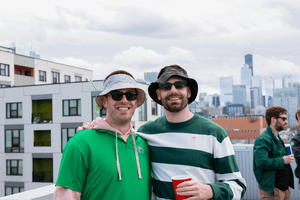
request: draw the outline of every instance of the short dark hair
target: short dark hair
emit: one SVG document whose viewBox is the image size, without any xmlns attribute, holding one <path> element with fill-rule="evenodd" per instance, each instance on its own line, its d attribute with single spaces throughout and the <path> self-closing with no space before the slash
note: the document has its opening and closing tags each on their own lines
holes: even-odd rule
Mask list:
<svg viewBox="0 0 300 200">
<path fill-rule="evenodd" d="M 266 117 L 266 121 L 269 127 L 271 124 L 271 118 L 273 117 L 277 117 L 283 114 L 287 114 L 287 110 L 285 108 L 278 106 L 274 106 L 267 108 L 265 116 Z"/>
<path fill-rule="evenodd" d="M 115 71 L 114 71 L 107 76 L 104 80 L 103 83 L 107 80 L 110 76 L 118 74 L 123 74 L 131 76 L 135 81 L 135 79 L 129 72 L 122 70 L 117 70 Z"/>
<path fill-rule="evenodd" d="M 173 64 L 175 65 L 166 66 L 161 69 L 157 77 L 158 80 L 159 78 L 164 72 L 166 68 L 171 67 L 177 68 L 181 70 L 186 74 L 187 74 L 186 70 L 185 70 L 181 67 L 179 65 Z"/>
<path fill-rule="evenodd" d="M 295 114 L 295 117 L 298 122 L 298 115 L 300 118 L 300 109 L 298 109 Z"/>
</svg>

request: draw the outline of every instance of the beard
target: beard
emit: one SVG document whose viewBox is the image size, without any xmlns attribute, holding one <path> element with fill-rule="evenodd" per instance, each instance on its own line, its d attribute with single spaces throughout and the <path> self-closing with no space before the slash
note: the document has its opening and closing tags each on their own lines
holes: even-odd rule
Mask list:
<svg viewBox="0 0 300 200">
<path fill-rule="evenodd" d="M 188 104 L 188 98 L 180 94 L 171 94 L 169 95 L 163 99 L 164 98 L 161 98 L 161 102 L 164 108 L 170 112 L 175 113 L 182 111 Z M 169 102 L 168 99 L 173 97 L 177 97 L 181 98 L 181 103 L 175 102 Z"/>
<path fill-rule="evenodd" d="M 284 128 L 282 124 L 280 122 L 276 121 L 275 126 L 275 130 L 279 132 L 283 130 L 284 130 Z"/>
</svg>

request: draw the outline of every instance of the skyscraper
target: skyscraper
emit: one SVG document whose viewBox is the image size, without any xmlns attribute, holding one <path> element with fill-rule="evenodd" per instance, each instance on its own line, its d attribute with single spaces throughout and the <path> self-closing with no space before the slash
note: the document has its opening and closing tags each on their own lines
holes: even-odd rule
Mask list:
<svg viewBox="0 0 300 200">
<path fill-rule="evenodd" d="M 247 64 L 248 65 L 250 70 L 251 70 L 251 76 L 253 76 L 253 58 L 252 54 L 248 54 L 246 55 L 245 56 L 245 64 Z"/>
<path fill-rule="evenodd" d="M 241 85 L 245 85 L 246 87 L 246 105 L 249 106 L 250 106 L 250 100 L 251 102 L 250 96 L 251 80 L 251 70 L 249 68 L 248 64 L 244 64 L 242 68 L 241 69 Z"/>
<path fill-rule="evenodd" d="M 260 95 L 259 96 L 259 91 L 260 91 L 258 87 L 253 87 L 250 89 L 251 95 L 251 109 L 255 109 L 258 105 L 259 107 L 259 102 L 260 102 L 262 101 L 259 101 Z"/>
<path fill-rule="evenodd" d="M 262 78 L 259 76 L 252 76 L 252 88 L 257 87 L 258 89 L 258 95 L 257 102 L 255 102 L 255 105 L 263 105 L 262 98 Z"/>
<path fill-rule="evenodd" d="M 272 106 L 273 104 L 273 95 L 274 83 L 274 79 L 270 76 L 265 78 L 265 107 L 267 108 Z"/>
<path fill-rule="evenodd" d="M 231 76 L 227 77 L 220 77 L 220 101 L 221 107 L 223 107 L 227 104 L 225 103 L 232 103 L 232 91 L 233 81 L 233 77 Z"/>
<path fill-rule="evenodd" d="M 282 88 L 287 88 L 291 87 L 292 79 L 292 75 L 291 74 L 289 75 L 283 75 L 282 82 Z"/>
<path fill-rule="evenodd" d="M 245 106 L 246 104 L 246 86 L 244 85 L 234 85 L 233 88 L 233 104 L 241 104 Z"/>
</svg>

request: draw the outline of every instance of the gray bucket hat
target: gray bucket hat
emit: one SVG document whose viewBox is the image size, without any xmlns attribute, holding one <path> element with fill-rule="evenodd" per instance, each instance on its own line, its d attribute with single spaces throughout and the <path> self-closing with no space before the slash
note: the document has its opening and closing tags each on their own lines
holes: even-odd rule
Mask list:
<svg viewBox="0 0 300 200">
<path fill-rule="evenodd" d="M 161 105 L 162 105 L 161 101 L 159 99 L 158 101 L 156 90 L 159 89 L 159 84 L 167 82 L 168 79 L 174 76 L 176 76 L 182 78 L 187 81 L 189 87 L 191 91 L 191 96 L 188 100 L 188 104 L 192 103 L 195 99 L 197 95 L 198 91 L 198 86 L 197 82 L 193 79 L 188 77 L 187 73 L 179 68 L 173 65 L 164 68 L 162 69 L 164 70 L 155 82 L 151 83 L 149 87 L 148 88 L 148 92 L 151 98 L 157 103 Z"/>
<path fill-rule="evenodd" d="M 135 80 L 130 76 L 126 74 L 117 74 L 110 76 L 104 83 L 104 89 L 98 97 L 96 98 L 96 102 L 99 107 L 99 108 L 104 109 L 103 104 L 103 98 L 101 98 L 114 90 L 131 88 L 136 89 L 138 94 L 137 95 L 137 107 L 141 106 L 145 100 L 145 94 L 144 90 L 138 87 Z"/>
</svg>

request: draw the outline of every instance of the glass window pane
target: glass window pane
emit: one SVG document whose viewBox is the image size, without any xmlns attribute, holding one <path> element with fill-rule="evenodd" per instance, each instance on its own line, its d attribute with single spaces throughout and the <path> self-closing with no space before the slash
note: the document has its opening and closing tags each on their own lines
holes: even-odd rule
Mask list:
<svg viewBox="0 0 300 200">
<path fill-rule="evenodd" d="M 77 109 L 76 108 L 72 108 L 71 106 L 70 111 L 70 115 L 77 115 Z"/>
<path fill-rule="evenodd" d="M 69 134 L 68 137 L 73 137 L 75 134 L 75 129 L 67 129 L 69 130 Z"/>
<path fill-rule="evenodd" d="M 23 174 L 23 165 L 22 162 L 23 164 L 22 160 L 19 160 L 19 174 Z"/>
<path fill-rule="evenodd" d="M 11 110 L 17 110 L 17 103 L 12 103 L 11 106 Z"/>
<path fill-rule="evenodd" d="M 6 130 L 6 147 L 12 147 L 12 135 L 11 130 Z"/>
<path fill-rule="evenodd" d="M 20 147 L 23 148 L 24 148 L 24 130 L 20 130 Z"/>
<path fill-rule="evenodd" d="M 64 116 L 68 116 L 69 115 L 68 112 L 68 101 L 66 100 L 64 100 L 64 109 L 63 107 L 64 112 Z"/>
<path fill-rule="evenodd" d="M 13 194 L 19 193 L 19 187 L 13 187 Z"/>
<path fill-rule="evenodd" d="M 19 130 L 13 130 L 13 137 L 19 137 Z"/>
<path fill-rule="evenodd" d="M 10 166 L 11 168 L 10 164 L 10 160 L 7 160 L 7 174 L 11 174 L 10 171 Z"/>
<path fill-rule="evenodd" d="M 67 129 L 62 129 L 62 148 L 64 148 L 68 140 L 66 139 L 68 138 L 67 133 Z"/>
<path fill-rule="evenodd" d="M 81 100 L 78 100 L 78 115 L 81 115 Z"/>
<path fill-rule="evenodd" d="M 70 107 L 77 107 L 77 101 L 75 100 L 70 100 Z"/>
<path fill-rule="evenodd" d="M 20 192 L 24 192 L 24 187 L 20 187 Z"/>
<path fill-rule="evenodd" d="M 11 160 L 11 167 L 17 167 L 17 160 Z"/>
<path fill-rule="evenodd" d="M 19 111 L 18 116 L 18 117 L 22 117 L 22 103 L 19 103 L 18 106 L 18 113 Z"/>
<path fill-rule="evenodd" d="M 12 193 L 12 188 L 10 187 L 6 187 L 6 195 L 11 195 Z"/>
<path fill-rule="evenodd" d="M 10 118 L 11 114 L 10 116 L 10 104 L 7 104 L 7 118 Z"/>
</svg>

